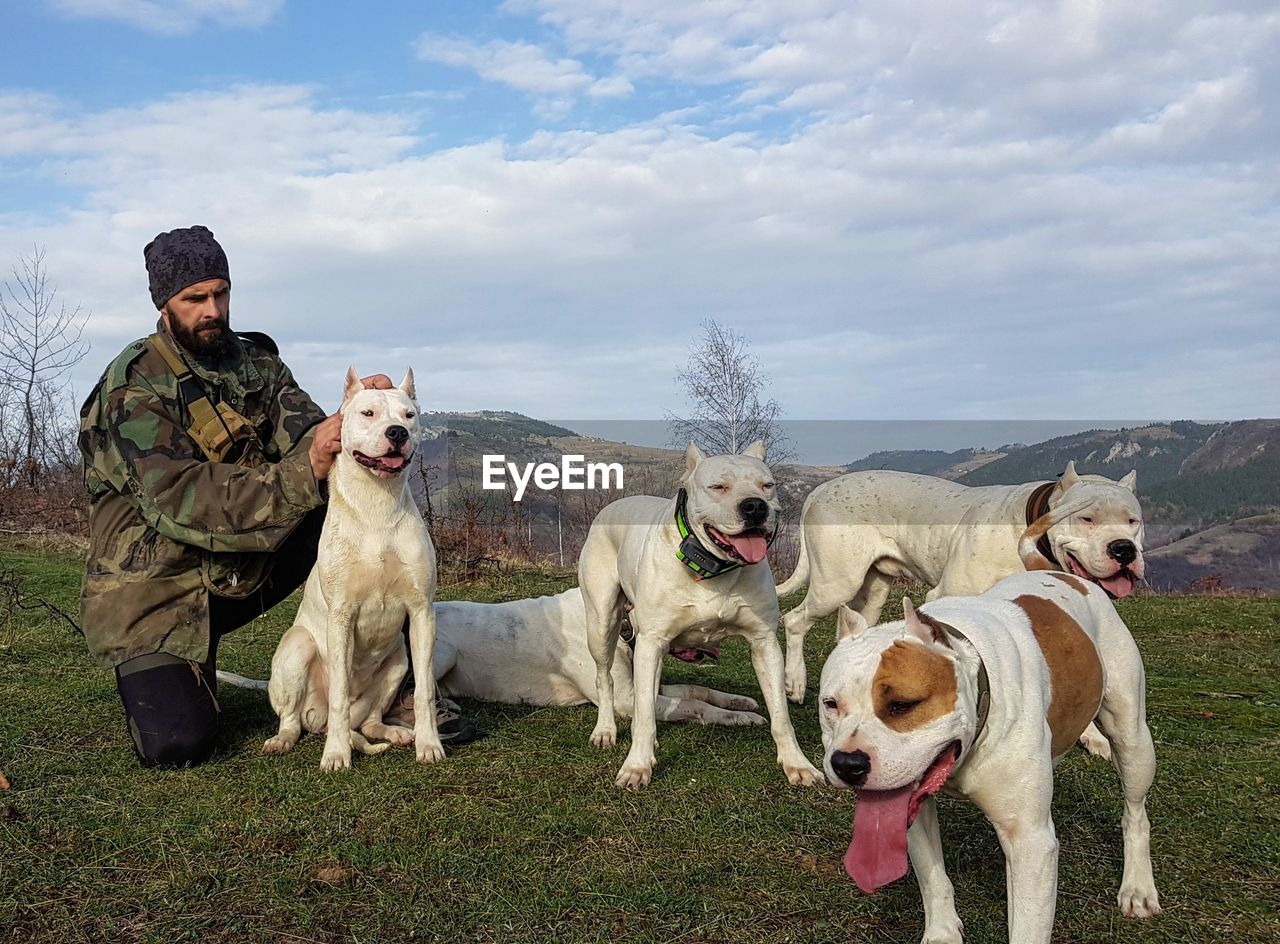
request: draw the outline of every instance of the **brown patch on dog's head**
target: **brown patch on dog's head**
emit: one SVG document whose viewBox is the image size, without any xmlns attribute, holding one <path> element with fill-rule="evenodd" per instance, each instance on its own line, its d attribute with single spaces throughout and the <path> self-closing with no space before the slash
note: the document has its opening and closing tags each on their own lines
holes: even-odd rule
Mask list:
<svg viewBox="0 0 1280 944">
<path fill-rule="evenodd" d="M 1062 581 L 1074 589 L 1081 594 L 1087 597 L 1089 593 L 1088 588 L 1082 580 L 1074 575 L 1059 571 L 1053 571 L 1046 575 Z"/>
<path fill-rule="evenodd" d="M 1043 597 L 1024 594 L 1013 600 L 1028 616 L 1032 630 L 1048 667 L 1050 682 L 1050 701 L 1046 712 L 1051 735 L 1051 751 L 1053 758 L 1062 755 L 1074 744 L 1097 713 L 1103 693 L 1103 668 L 1095 645 L 1076 620 L 1056 603 Z"/>
<path fill-rule="evenodd" d="M 882 652 L 879 666 L 872 682 L 873 705 L 877 717 L 890 729 L 900 733 L 916 729 L 954 711 L 957 699 L 957 678 L 955 664 L 940 653 L 922 644 L 898 640 Z"/>
</svg>

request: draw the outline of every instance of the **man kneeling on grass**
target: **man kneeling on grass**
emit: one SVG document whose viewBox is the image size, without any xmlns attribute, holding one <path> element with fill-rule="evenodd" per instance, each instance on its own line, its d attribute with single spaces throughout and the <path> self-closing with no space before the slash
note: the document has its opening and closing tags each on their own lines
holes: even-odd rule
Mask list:
<svg viewBox="0 0 1280 944">
<path fill-rule="evenodd" d="M 108 367 L 82 408 L 79 441 L 91 504 L 89 553 L 81 600 L 82 626 L 92 653 L 102 665 L 113 667 L 134 747 L 144 766 L 195 764 L 207 759 L 214 748 L 218 714 L 214 665 L 219 637 L 266 612 L 304 582 L 315 561 L 325 510 L 324 482 L 340 448 L 341 416 L 329 416 L 297 385 L 270 338 L 259 333 L 233 333 L 229 327 L 230 278 L 227 257 L 207 227 L 196 226 L 160 234 L 144 248 L 151 297 L 161 315 L 154 334 L 129 345 Z M 456 745 L 476 737 L 475 725 L 442 702 L 437 720 L 442 740 Z M 379 374 L 364 381 L 367 386 L 390 389 L 391 379 Z"/>
</svg>

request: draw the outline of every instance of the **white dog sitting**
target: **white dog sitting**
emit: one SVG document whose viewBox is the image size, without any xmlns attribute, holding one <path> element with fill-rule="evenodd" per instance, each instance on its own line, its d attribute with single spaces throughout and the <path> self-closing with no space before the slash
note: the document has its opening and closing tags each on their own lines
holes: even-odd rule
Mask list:
<svg viewBox="0 0 1280 944">
<path fill-rule="evenodd" d="M 804 502 L 801 518 L 799 559 L 794 574 L 777 588 L 780 597 L 809 586 L 804 600 L 784 616 L 787 655 L 786 686 L 792 701 L 803 701 L 806 683 L 803 642 L 811 626 L 847 602 L 872 626 L 877 622 L 895 577 L 914 580 L 932 587 L 927 599 L 981 593 L 1002 578 L 1023 569 L 1019 543 L 1027 527 L 1052 509 L 1071 507 L 1074 513 L 1055 520 L 1036 546 L 1047 564 L 1098 584 L 1114 597 L 1127 596 L 1144 573 L 1142 511 L 1135 493 L 1136 471 L 1116 482 L 1099 475 L 1078 475 L 1071 461 L 1058 481 L 1008 486 L 969 487 L 936 477 L 890 471 L 852 472 L 817 486 Z"/>
<path fill-rule="evenodd" d="M 1111 744 L 1124 795 L 1123 832 L 1124 866 L 1118 902 L 1125 916 L 1144 917 L 1160 912 L 1149 851 L 1150 827 L 1144 803 L 1155 772 L 1155 751 L 1145 718 L 1145 675 L 1138 647 L 1104 591 L 1080 578 L 1060 572 L 1027 572 L 1008 577 L 980 596 L 940 598 L 917 611 L 904 599 L 905 620 L 868 629 L 860 615 L 841 607 L 837 644 L 823 668 L 820 691 L 825 773 L 833 786 L 858 790 L 852 841 L 844 859 L 846 870 L 868 893 L 905 875 L 909 856 L 925 901 L 925 943 L 958 944 L 962 938 L 951 884 L 945 873 L 933 794 L 942 789 L 971 798 L 994 825 L 1006 858 L 1009 938 L 1013 944 L 1049 944 L 1056 901 L 1058 847 L 1051 812 L 1054 766 L 1094 717 Z"/>
<path fill-rule="evenodd" d="M 433 762 L 444 758 L 433 708 L 432 657 L 436 625 L 432 602 L 437 580 L 433 545 L 401 473 L 408 467 L 419 436 L 412 370 L 396 390 L 366 389 L 353 369 L 348 373 L 342 409 L 342 447 L 328 479 L 330 496 L 315 565 L 308 578 L 294 625 L 284 634 L 273 657 L 268 693 L 280 720 L 279 733 L 265 742 L 263 752 L 280 755 L 293 749 L 302 730 L 328 733 L 320 767 L 329 771 L 350 767 L 352 746 L 370 754 L 390 746 L 415 744 L 419 762 Z M 413 730 L 384 723 L 384 715 L 408 669 L 402 629 L 408 615 L 416 685 L 414 698 L 416 722 Z M 370 746 L 369 738 L 389 743 Z"/>
<path fill-rule="evenodd" d="M 607 505 L 593 521 L 579 558 L 579 581 L 586 610 L 588 646 L 595 662 L 598 716 L 591 742 L 601 748 L 612 747 L 617 739 L 612 669 L 623 616 L 628 607 L 635 635 L 633 743 L 615 782 L 618 787 L 639 788 L 649 783 L 656 760 L 656 706 L 663 657 L 671 647 L 712 645 L 729 635 L 745 636 L 768 711 L 779 760 L 790 783 L 812 785 L 821 782 L 821 775 L 800 750 L 787 711 L 782 674 L 782 656 L 777 637 L 778 603 L 766 557 L 769 538 L 776 531 L 778 507 L 773 476 L 765 462 L 765 446 L 757 441 L 741 455 L 707 457 L 690 442 L 683 486 L 675 498 L 627 497 Z"/>
<path fill-rule="evenodd" d="M 580 589 L 575 587 L 556 595 L 492 604 L 458 601 L 436 602 L 437 632 L 434 666 L 439 690 L 443 695 L 506 703 L 567 706 L 596 703 L 596 671 L 587 643 L 585 610 Z M 694 685 L 662 685 L 656 697 L 657 716 L 665 721 L 685 721 L 719 725 L 754 725 L 766 723 L 753 699 Z M 624 646 L 616 652 L 611 672 L 617 714 L 630 718 L 634 701 L 631 650 Z"/>
</svg>

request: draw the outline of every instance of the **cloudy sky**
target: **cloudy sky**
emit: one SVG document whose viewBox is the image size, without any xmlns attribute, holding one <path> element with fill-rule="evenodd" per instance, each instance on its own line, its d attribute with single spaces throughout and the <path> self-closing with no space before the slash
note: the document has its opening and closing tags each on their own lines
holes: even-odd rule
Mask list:
<svg viewBox="0 0 1280 944">
<path fill-rule="evenodd" d="M 1273 2 L 850 2 L 846 0 L 510 0 L 498 4 L 273 0 L 52 0 L 6 5 L 0 15 L 0 269 L 40 245 L 61 298 L 89 309 L 93 351 L 73 380 L 85 392 L 110 356 L 154 323 L 140 248 L 159 231 L 198 222 L 213 228 L 232 260 L 234 326 L 271 332 L 306 389 L 333 407 L 346 365 L 395 373 L 412 363 L 426 409 L 512 409 L 549 420 L 653 420 L 682 405 L 672 379 L 703 319 L 714 318 L 747 336 L 771 378 L 770 390 L 793 420 L 999 420 L 1224 419 L 1280 414 L 1280 120 L 1280 14 Z"/>
</svg>

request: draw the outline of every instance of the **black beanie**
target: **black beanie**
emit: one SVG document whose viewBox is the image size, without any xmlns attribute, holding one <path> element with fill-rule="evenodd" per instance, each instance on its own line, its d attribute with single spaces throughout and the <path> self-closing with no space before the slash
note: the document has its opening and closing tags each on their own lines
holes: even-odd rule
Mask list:
<svg viewBox="0 0 1280 944">
<path fill-rule="evenodd" d="M 157 309 L 161 309 L 169 299 L 188 286 L 207 279 L 220 278 L 230 283 L 228 262 L 225 253 L 208 228 L 198 225 L 158 234 L 143 250 L 149 281 L 150 294 Z"/>
</svg>

